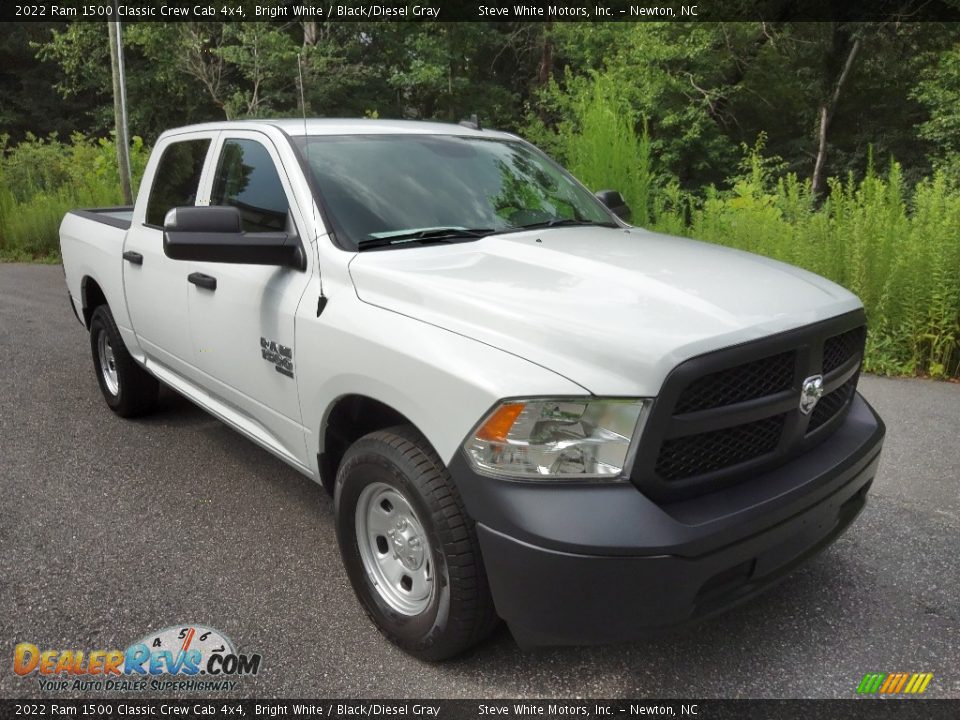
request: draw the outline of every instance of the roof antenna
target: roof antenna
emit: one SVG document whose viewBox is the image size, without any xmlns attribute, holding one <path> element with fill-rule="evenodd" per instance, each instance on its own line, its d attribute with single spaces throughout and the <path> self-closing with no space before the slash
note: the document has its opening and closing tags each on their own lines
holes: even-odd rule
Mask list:
<svg viewBox="0 0 960 720">
<path fill-rule="evenodd" d="M 302 66 L 302 54 L 299 52 L 297 56 L 298 60 L 298 66 L 299 86 L 301 106 L 301 110 L 304 124 L 304 132 L 305 140 L 306 142 L 307 130 L 307 124 L 304 85 Z"/>
</svg>

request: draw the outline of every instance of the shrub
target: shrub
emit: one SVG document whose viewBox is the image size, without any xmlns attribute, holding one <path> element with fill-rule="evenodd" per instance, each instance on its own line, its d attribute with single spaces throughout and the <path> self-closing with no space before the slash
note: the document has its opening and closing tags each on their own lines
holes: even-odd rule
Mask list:
<svg viewBox="0 0 960 720">
<path fill-rule="evenodd" d="M 15 147 L 9 149 L 5 138 L 0 139 L 0 258 L 22 260 L 59 258 L 58 229 L 64 214 L 72 208 L 120 205 L 122 201 L 116 158 L 116 146 L 112 140 L 88 138 L 76 133 L 67 144 L 54 135 L 44 139 L 31 136 Z M 148 157 L 148 151 L 139 137 L 134 137 L 130 152 L 135 191 Z"/>
</svg>

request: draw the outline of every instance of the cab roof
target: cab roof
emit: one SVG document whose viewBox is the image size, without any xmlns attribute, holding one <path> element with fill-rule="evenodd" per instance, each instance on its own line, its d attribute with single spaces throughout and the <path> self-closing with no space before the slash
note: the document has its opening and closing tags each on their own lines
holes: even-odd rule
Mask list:
<svg viewBox="0 0 960 720">
<path fill-rule="evenodd" d="M 374 134 L 419 134 L 509 138 L 512 134 L 486 129 L 478 130 L 458 124 L 421 121 L 356 118 L 283 118 L 213 122 L 182 127 L 169 131 L 177 133 L 193 131 L 226 130 L 261 130 L 267 127 L 277 128 L 289 135 L 302 136 L 305 128 L 308 136 Z"/>
</svg>

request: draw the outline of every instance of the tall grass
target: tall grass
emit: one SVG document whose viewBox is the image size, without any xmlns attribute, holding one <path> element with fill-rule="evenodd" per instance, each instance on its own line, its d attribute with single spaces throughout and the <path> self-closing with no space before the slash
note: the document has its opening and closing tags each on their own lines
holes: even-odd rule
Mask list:
<svg viewBox="0 0 960 720">
<path fill-rule="evenodd" d="M 572 111 L 577 123 L 563 125 L 559 132 L 559 142 L 564 151 L 567 166 L 576 177 L 595 190 L 607 189 L 611 179 L 617 178 L 617 188 L 632 206 L 634 222 L 644 225 L 651 221 L 653 179 L 651 167 L 651 148 L 648 135 L 645 130 L 639 137 L 635 132 L 636 120 L 618 95 L 616 83 L 605 76 L 597 75 L 590 92 L 573 98 Z"/>
<path fill-rule="evenodd" d="M 674 184 L 655 181 L 646 133 L 638 134 L 611 86 L 599 77 L 592 90 L 570 101 L 576 115 L 553 138 L 552 148 L 591 188 L 619 188 L 635 210 L 633 222 L 664 232 L 684 235 L 765 255 L 809 269 L 850 289 L 862 298 L 871 322 L 865 369 L 882 374 L 960 377 L 960 190 L 939 173 L 910 189 L 904 186 L 900 166 L 893 161 L 882 174 L 870 168 L 863 180 L 831 179 L 827 198 L 816 199 L 807 180 L 780 174 L 776 160 L 762 156 L 762 137 L 754 148 L 746 148 L 742 171 L 729 181 L 729 189 L 706 188 L 701 194 L 686 194 Z"/>
<path fill-rule="evenodd" d="M 13 148 L 8 148 L 6 137 L 0 138 L 0 260 L 56 260 L 58 256 L 58 228 L 65 212 L 72 208 L 116 205 L 122 203 L 114 142 L 106 139 L 92 139 L 76 133 L 67 143 L 54 136 L 44 139 L 31 136 Z M 142 176 L 148 153 L 139 137 L 134 139 L 130 153 L 135 182 Z"/>
</svg>

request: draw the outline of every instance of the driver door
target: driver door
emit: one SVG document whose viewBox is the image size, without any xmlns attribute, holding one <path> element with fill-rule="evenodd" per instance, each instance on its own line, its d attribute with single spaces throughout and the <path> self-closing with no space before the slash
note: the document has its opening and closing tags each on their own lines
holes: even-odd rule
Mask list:
<svg viewBox="0 0 960 720">
<path fill-rule="evenodd" d="M 276 453 L 303 466 L 308 466 L 297 385 L 298 364 L 294 344 L 295 313 L 316 268 L 311 246 L 306 241 L 307 270 L 275 266 L 202 262 L 193 262 L 191 270 L 213 280 L 190 286 L 188 293 L 190 328 L 196 366 L 209 377 L 204 383 L 216 398 L 242 416 L 234 419 L 241 428 L 245 426 Z M 306 227 L 278 155 L 269 137 L 254 131 L 222 132 L 214 150 L 213 172 L 208 176 L 209 205 L 229 205 L 239 209 L 245 233 L 286 231 L 293 234 Z"/>
</svg>

